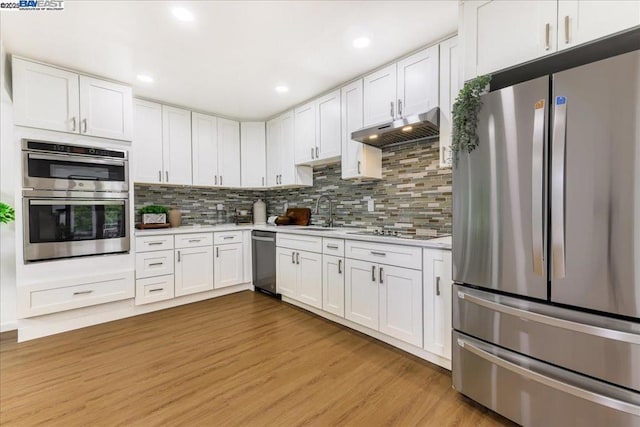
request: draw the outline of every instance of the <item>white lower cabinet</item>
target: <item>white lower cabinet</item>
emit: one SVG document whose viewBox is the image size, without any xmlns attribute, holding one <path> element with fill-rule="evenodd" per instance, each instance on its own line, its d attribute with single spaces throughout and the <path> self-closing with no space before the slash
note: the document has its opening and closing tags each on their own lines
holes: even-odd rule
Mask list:
<svg viewBox="0 0 640 427">
<path fill-rule="evenodd" d="M 195 247 L 175 250 L 175 296 L 181 296 L 209 290 L 212 290 L 214 281 L 213 274 L 213 246 L 205 246 L 201 247 Z"/>
<path fill-rule="evenodd" d="M 284 296 L 289 297 L 306 304 L 318 308 L 322 308 L 322 254 L 286 248 L 277 248 L 276 257 L 277 262 L 276 271 L 277 292 Z"/>
<path fill-rule="evenodd" d="M 295 298 L 297 294 L 297 267 L 295 263 L 295 259 L 296 251 L 288 248 L 277 248 L 276 255 L 276 275 L 277 293 L 288 297 Z"/>
<path fill-rule="evenodd" d="M 345 317 L 345 307 L 344 303 L 345 297 L 345 261 L 343 257 L 328 255 L 323 255 L 322 276 L 322 309 L 328 312 L 341 317 Z"/>
<path fill-rule="evenodd" d="M 379 331 L 416 346 L 422 346 L 423 338 L 422 297 L 422 271 L 383 265 L 378 265 L 378 280 L 380 284 L 379 301 Z"/>
<path fill-rule="evenodd" d="M 135 304 L 140 305 L 174 298 L 174 277 L 173 273 L 168 275 L 158 276 L 139 279 L 136 280 L 136 289 Z"/>
<path fill-rule="evenodd" d="M 377 272 L 377 264 L 368 262 L 346 258 L 345 263 L 345 318 L 361 325 L 377 330 L 379 325 L 379 289 L 376 272 Z"/>
<path fill-rule="evenodd" d="M 424 249 L 424 279 L 423 283 L 424 289 L 424 349 L 448 359 L 451 359 L 451 304 L 452 276 L 451 251 L 434 249 Z"/>
<path fill-rule="evenodd" d="M 236 285 L 244 282 L 243 277 L 243 243 L 236 243 L 217 245 L 214 248 L 215 255 L 214 262 L 214 288 L 221 288 Z"/>
</svg>

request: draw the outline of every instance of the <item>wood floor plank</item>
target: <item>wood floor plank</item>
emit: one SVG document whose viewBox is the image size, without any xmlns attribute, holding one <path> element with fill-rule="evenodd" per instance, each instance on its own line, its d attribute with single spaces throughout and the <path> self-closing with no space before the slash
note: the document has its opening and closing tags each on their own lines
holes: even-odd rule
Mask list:
<svg viewBox="0 0 640 427">
<path fill-rule="evenodd" d="M 4 335 L 0 341 L 0 424 L 4 426 L 62 425 L 151 426 L 207 425 L 226 426 L 493 426 L 513 425 L 507 420 L 459 395 L 451 387 L 451 377 L 447 371 L 371 338 L 264 295 L 248 291 L 18 344 L 14 337 Z"/>
</svg>

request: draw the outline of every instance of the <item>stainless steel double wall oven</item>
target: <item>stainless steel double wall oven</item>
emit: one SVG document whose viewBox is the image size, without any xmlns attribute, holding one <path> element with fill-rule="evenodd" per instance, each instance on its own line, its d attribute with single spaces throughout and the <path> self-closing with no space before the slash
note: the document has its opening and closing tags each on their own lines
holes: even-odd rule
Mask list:
<svg viewBox="0 0 640 427">
<path fill-rule="evenodd" d="M 128 229 L 129 213 L 129 188 L 128 155 L 126 151 L 30 140 L 22 140 L 23 189 L 24 253 L 25 262 L 40 261 L 62 258 L 128 252 L 130 248 L 130 237 Z"/>
</svg>

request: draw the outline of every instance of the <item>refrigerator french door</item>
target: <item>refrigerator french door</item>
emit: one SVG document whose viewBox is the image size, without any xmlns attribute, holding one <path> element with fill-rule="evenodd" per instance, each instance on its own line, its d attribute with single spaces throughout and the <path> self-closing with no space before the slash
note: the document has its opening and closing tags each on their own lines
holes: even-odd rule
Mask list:
<svg viewBox="0 0 640 427">
<path fill-rule="evenodd" d="M 453 304 L 453 376 L 455 389 L 523 425 L 640 425 L 640 51 L 636 51 L 523 83 L 484 95 L 478 126 L 479 145 L 473 152 L 460 154 L 453 173 L 453 277 L 455 282 Z"/>
</svg>

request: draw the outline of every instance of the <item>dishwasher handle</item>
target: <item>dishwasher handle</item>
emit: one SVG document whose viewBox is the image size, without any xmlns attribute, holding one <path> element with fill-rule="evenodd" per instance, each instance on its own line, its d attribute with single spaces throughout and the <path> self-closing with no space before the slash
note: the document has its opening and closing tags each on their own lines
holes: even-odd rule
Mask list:
<svg viewBox="0 0 640 427">
<path fill-rule="evenodd" d="M 268 242 L 275 242 L 275 238 L 262 237 L 256 236 L 252 236 L 252 240 Z"/>
</svg>

